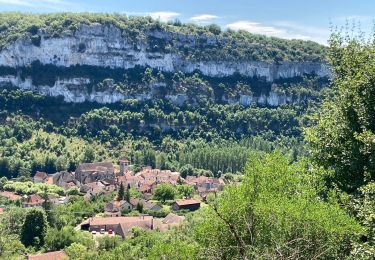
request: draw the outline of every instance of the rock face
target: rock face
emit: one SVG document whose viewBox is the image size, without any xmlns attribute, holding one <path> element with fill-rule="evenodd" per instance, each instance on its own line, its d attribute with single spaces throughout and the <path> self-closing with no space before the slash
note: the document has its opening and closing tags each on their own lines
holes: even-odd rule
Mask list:
<svg viewBox="0 0 375 260">
<path fill-rule="evenodd" d="M 326 77 L 330 76 L 329 68 L 326 64 L 318 62 L 282 62 L 278 64 L 258 61 L 243 61 L 239 62 L 229 61 L 223 61 L 217 62 L 212 60 L 200 61 L 188 60 L 176 53 L 160 52 L 148 52 L 148 45 L 139 41 L 135 43 L 124 37 L 120 29 L 112 25 L 107 26 L 99 24 L 92 26 L 82 24 L 77 30 L 65 32 L 62 36 L 56 37 L 44 31 L 38 31 L 41 40 L 39 44 L 33 43 L 30 37 L 25 36 L 8 45 L 0 51 L 0 67 L 22 68 L 37 60 L 44 64 L 49 64 L 64 67 L 69 67 L 75 65 L 87 65 L 100 67 L 113 68 L 131 69 L 137 66 L 154 68 L 166 72 L 174 72 L 181 71 L 185 73 L 192 73 L 199 70 L 203 75 L 211 77 L 223 77 L 237 75 L 252 78 L 262 78 L 269 82 L 279 79 L 287 79 L 310 74 Z M 98 91 L 93 88 L 91 92 L 87 88 L 90 82 L 90 78 L 79 78 L 57 79 L 53 86 L 34 86 L 30 78 L 22 79 L 18 76 L 4 75 L 0 77 L 0 86 L 9 85 L 23 89 L 33 90 L 49 96 L 63 96 L 66 102 L 76 102 L 93 101 L 101 103 L 113 103 L 130 97 L 111 89 Z M 270 93 L 268 97 L 242 97 L 237 101 L 243 104 L 249 104 L 254 101 L 275 106 L 287 102 L 289 98 Z M 182 94 L 165 96 L 177 104 L 181 104 L 187 100 Z M 151 36 L 163 41 L 169 37 L 168 33 L 153 31 Z M 151 93 L 140 93 L 135 98 L 140 99 L 152 98 Z"/>
</svg>

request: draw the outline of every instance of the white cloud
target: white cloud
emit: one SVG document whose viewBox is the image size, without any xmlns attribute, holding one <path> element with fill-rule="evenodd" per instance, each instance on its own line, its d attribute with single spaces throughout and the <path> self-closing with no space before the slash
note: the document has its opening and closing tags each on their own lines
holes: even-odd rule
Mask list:
<svg viewBox="0 0 375 260">
<path fill-rule="evenodd" d="M 197 15 L 190 18 L 191 21 L 199 23 L 206 22 L 208 22 L 215 19 L 219 18 L 218 16 L 209 14 L 200 14 L 202 15 Z"/>
<path fill-rule="evenodd" d="M 226 27 L 235 30 L 245 30 L 252 33 L 259 34 L 263 34 L 269 36 L 279 36 L 286 32 L 282 30 L 271 26 L 267 26 L 257 22 L 247 21 L 236 21 L 238 22 L 231 23 L 226 25 Z"/>
<path fill-rule="evenodd" d="M 257 22 L 251 21 L 247 21 L 243 20 L 232 23 L 226 25 L 226 27 L 235 30 L 245 30 L 252 33 L 257 34 L 263 34 L 263 35 L 276 37 L 288 39 L 293 39 L 312 40 L 318 42 L 322 44 L 326 44 L 329 34 L 329 30 L 313 27 L 305 26 L 286 21 L 278 22 L 271 25 L 267 25 Z"/>
<path fill-rule="evenodd" d="M 156 19 L 165 22 L 169 21 L 181 15 L 179 14 L 181 13 L 171 12 L 167 12 L 163 11 L 165 12 L 157 12 L 149 13 L 150 16 L 154 19 Z"/>
<path fill-rule="evenodd" d="M 40 7 L 52 9 L 58 9 L 62 7 L 66 7 L 74 5 L 72 2 L 70 2 L 63 0 L 0 0 L 0 3 L 7 5 L 12 5 L 28 7 L 34 7 L 32 8 Z"/>
</svg>

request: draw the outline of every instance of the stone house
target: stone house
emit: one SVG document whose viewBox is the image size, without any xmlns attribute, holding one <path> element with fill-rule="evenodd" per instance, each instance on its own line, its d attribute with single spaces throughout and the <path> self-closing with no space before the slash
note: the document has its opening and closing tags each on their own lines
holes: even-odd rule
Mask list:
<svg viewBox="0 0 375 260">
<path fill-rule="evenodd" d="M 105 209 L 106 212 L 110 212 L 112 213 L 117 212 L 121 212 L 124 210 L 129 210 L 129 211 L 133 209 L 133 205 L 126 201 L 122 200 L 120 201 L 113 201 L 106 204 Z"/>
<path fill-rule="evenodd" d="M 76 170 L 75 175 L 75 179 L 79 181 L 82 184 L 91 183 L 97 181 L 108 179 L 110 180 L 115 178 L 113 162 L 98 162 L 96 163 L 86 163 L 80 164 Z"/>
<path fill-rule="evenodd" d="M 26 201 L 22 202 L 22 206 L 25 208 L 33 207 L 38 206 L 42 206 L 44 202 L 44 201 L 39 195 L 34 194 L 27 196 L 27 197 Z"/>
</svg>

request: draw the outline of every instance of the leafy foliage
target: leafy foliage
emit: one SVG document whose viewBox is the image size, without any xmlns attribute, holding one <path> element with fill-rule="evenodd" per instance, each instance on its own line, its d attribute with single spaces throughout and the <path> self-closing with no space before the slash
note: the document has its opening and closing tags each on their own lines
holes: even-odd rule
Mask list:
<svg viewBox="0 0 375 260">
<path fill-rule="evenodd" d="M 310 145 L 312 155 L 319 164 L 334 170 L 334 174 L 328 179 L 341 189 L 352 192 L 357 188 L 375 179 L 374 141 L 375 122 L 374 118 L 375 110 L 375 96 L 374 85 L 375 77 L 374 52 L 375 48 L 374 41 L 364 42 L 356 38 L 344 37 L 338 32 L 332 35 L 330 42 L 330 59 L 333 69 L 334 77 L 333 86 L 336 94 L 333 99 L 327 100 L 315 117 L 317 124 L 306 130 L 306 137 Z"/>
<path fill-rule="evenodd" d="M 307 165 L 301 162 L 290 165 L 287 159 L 280 154 L 276 153 L 264 156 L 255 155 L 251 156 L 246 169 L 246 176 L 242 185 L 229 187 L 222 194 L 203 214 L 196 225 L 196 238 L 203 247 L 202 252 L 207 254 L 206 258 L 222 258 L 227 259 L 240 258 L 244 259 L 257 258 L 282 258 L 286 257 L 310 259 L 318 255 L 323 258 L 328 257 L 341 258 L 349 255 L 348 245 L 350 241 L 350 236 L 353 240 L 361 230 L 358 224 L 351 218 L 337 205 L 324 202 L 317 198 L 321 188 L 321 181 L 308 170 Z M 223 241 L 222 237 L 230 238 Z"/>
</svg>

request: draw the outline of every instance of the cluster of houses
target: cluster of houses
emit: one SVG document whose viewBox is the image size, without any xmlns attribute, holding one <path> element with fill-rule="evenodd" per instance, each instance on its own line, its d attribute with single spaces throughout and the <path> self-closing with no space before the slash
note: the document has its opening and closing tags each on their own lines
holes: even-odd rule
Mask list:
<svg viewBox="0 0 375 260">
<path fill-rule="evenodd" d="M 91 232 L 106 233 L 113 233 L 120 236 L 124 238 L 132 235 L 133 228 L 136 227 L 145 231 L 156 230 L 163 232 L 173 227 L 178 227 L 186 218 L 173 213 L 169 213 L 165 218 L 155 218 L 152 216 L 145 215 L 139 216 L 133 216 L 111 217 L 94 217 L 87 220 L 81 224 L 81 230 L 87 230 Z"/>
<path fill-rule="evenodd" d="M 214 178 L 202 176 L 189 176 L 185 179 L 182 179 L 179 172 L 173 172 L 169 170 L 151 169 L 151 167 L 145 167 L 139 172 L 135 173 L 129 170 L 129 160 L 120 160 L 119 169 L 115 168 L 112 162 L 107 162 L 85 163 L 79 165 L 75 172 L 68 172 L 64 171 L 49 175 L 43 172 L 37 172 L 34 178 L 34 182 L 39 182 L 57 185 L 66 189 L 75 188 L 79 189 L 82 193 L 86 194 L 85 197 L 89 199 L 93 196 L 100 193 L 116 191 L 122 183 L 125 187 L 135 188 L 142 193 L 142 197 L 147 200 L 151 197 L 154 188 L 159 184 L 164 183 L 168 183 L 172 185 L 183 184 L 192 185 L 203 200 L 209 193 L 214 193 L 220 190 L 225 184 L 223 178 Z"/>
<path fill-rule="evenodd" d="M 143 210 L 147 212 L 157 212 L 163 210 L 163 205 L 151 200 L 153 191 L 159 184 L 166 183 L 173 185 L 184 184 L 192 186 L 201 199 L 186 198 L 177 200 L 171 205 L 171 209 L 176 212 L 181 210 L 192 211 L 199 209 L 201 205 L 201 200 L 205 200 L 208 194 L 219 192 L 225 185 L 223 178 L 214 178 L 202 176 L 189 176 L 182 178 L 179 172 L 173 172 L 169 170 L 152 169 L 151 167 L 145 167 L 140 171 L 136 173 L 129 170 L 129 161 L 120 159 L 119 168 L 114 167 L 113 163 L 109 162 L 84 163 L 79 165 L 75 172 L 70 172 L 64 171 L 53 174 L 47 174 L 43 172 L 37 172 L 33 178 L 34 183 L 43 183 L 56 185 L 65 189 L 65 190 L 76 189 L 84 194 L 85 199 L 91 200 L 95 195 L 117 191 L 122 184 L 126 188 L 132 188 L 138 190 L 141 194 L 141 198 L 131 198 L 127 200 L 115 200 L 106 204 L 104 216 L 100 217 L 96 216 L 88 219 L 80 224 L 80 229 L 92 232 L 94 235 L 95 232 L 119 235 L 124 238 L 131 235 L 134 227 L 146 230 L 157 230 L 162 232 L 174 227 L 179 227 L 185 218 L 174 213 L 170 213 L 163 218 L 156 218 L 150 215 L 132 216 L 123 216 L 124 211 L 129 212 L 141 205 Z M 13 192 L 7 191 L 2 191 L 0 195 L 14 201 L 19 201 L 23 207 L 27 207 L 42 206 L 44 202 L 43 198 L 36 194 L 25 196 L 21 196 Z M 26 259 L 64 259 L 68 256 L 62 251 L 58 251 L 37 255 L 28 255 Z M 49 197 L 49 201 L 55 204 L 63 204 L 68 202 L 69 197 Z M 0 215 L 4 213 L 0 207 Z"/>
<path fill-rule="evenodd" d="M 202 176 L 187 176 L 186 179 L 182 178 L 179 172 L 173 172 L 169 170 L 151 169 L 151 167 L 145 167 L 140 171 L 136 173 L 129 170 L 129 160 L 120 160 L 119 165 L 119 169 L 114 167 L 113 162 L 107 162 L 85 163 L 79 165 L 75 172 L 70 172 L 64 171 L 53 174 L 47 174 L 44 172 L 37 172 L 33 178 L 34 183 L 39 183 L 54 184 L 67 190 L 75 188 L 84 194 L 85 199 L 90 200 L 96 195 L 118 190 L 120 185 L 138 190 L 142 195 L 142 199 L 137 199 L 133 198 L 129 201 L 114 201 L 106 206 L 107 215 L 113 216 L 125 210 L 133 210 L 140 202 L 145 210 L 159 211 L 162 207 L 150 201 L 154 189 L 161 183 L 167 183 L 172 185 L 185 184 L 193 186 L 197 194 L 204 200 L 208 194 L 218 192 L 225 184 L 223 178 L 214 178 Z M 26 197 L 22 197 L 12 192 L 4 191 L 0 195 L 11 200 L 22 200 L 22 206 L 26 207 L 41 206 L 44 201 L 39 195 L 34 194 Z M 172 207 L 174 209 L 184 209 L 193 210 L 197 208 L 198 200 L 177 201 Z M 68 197 L 52 197 L 48 199 L 55 204 L 62 204 L 68 201 Z"/>
</svg>

